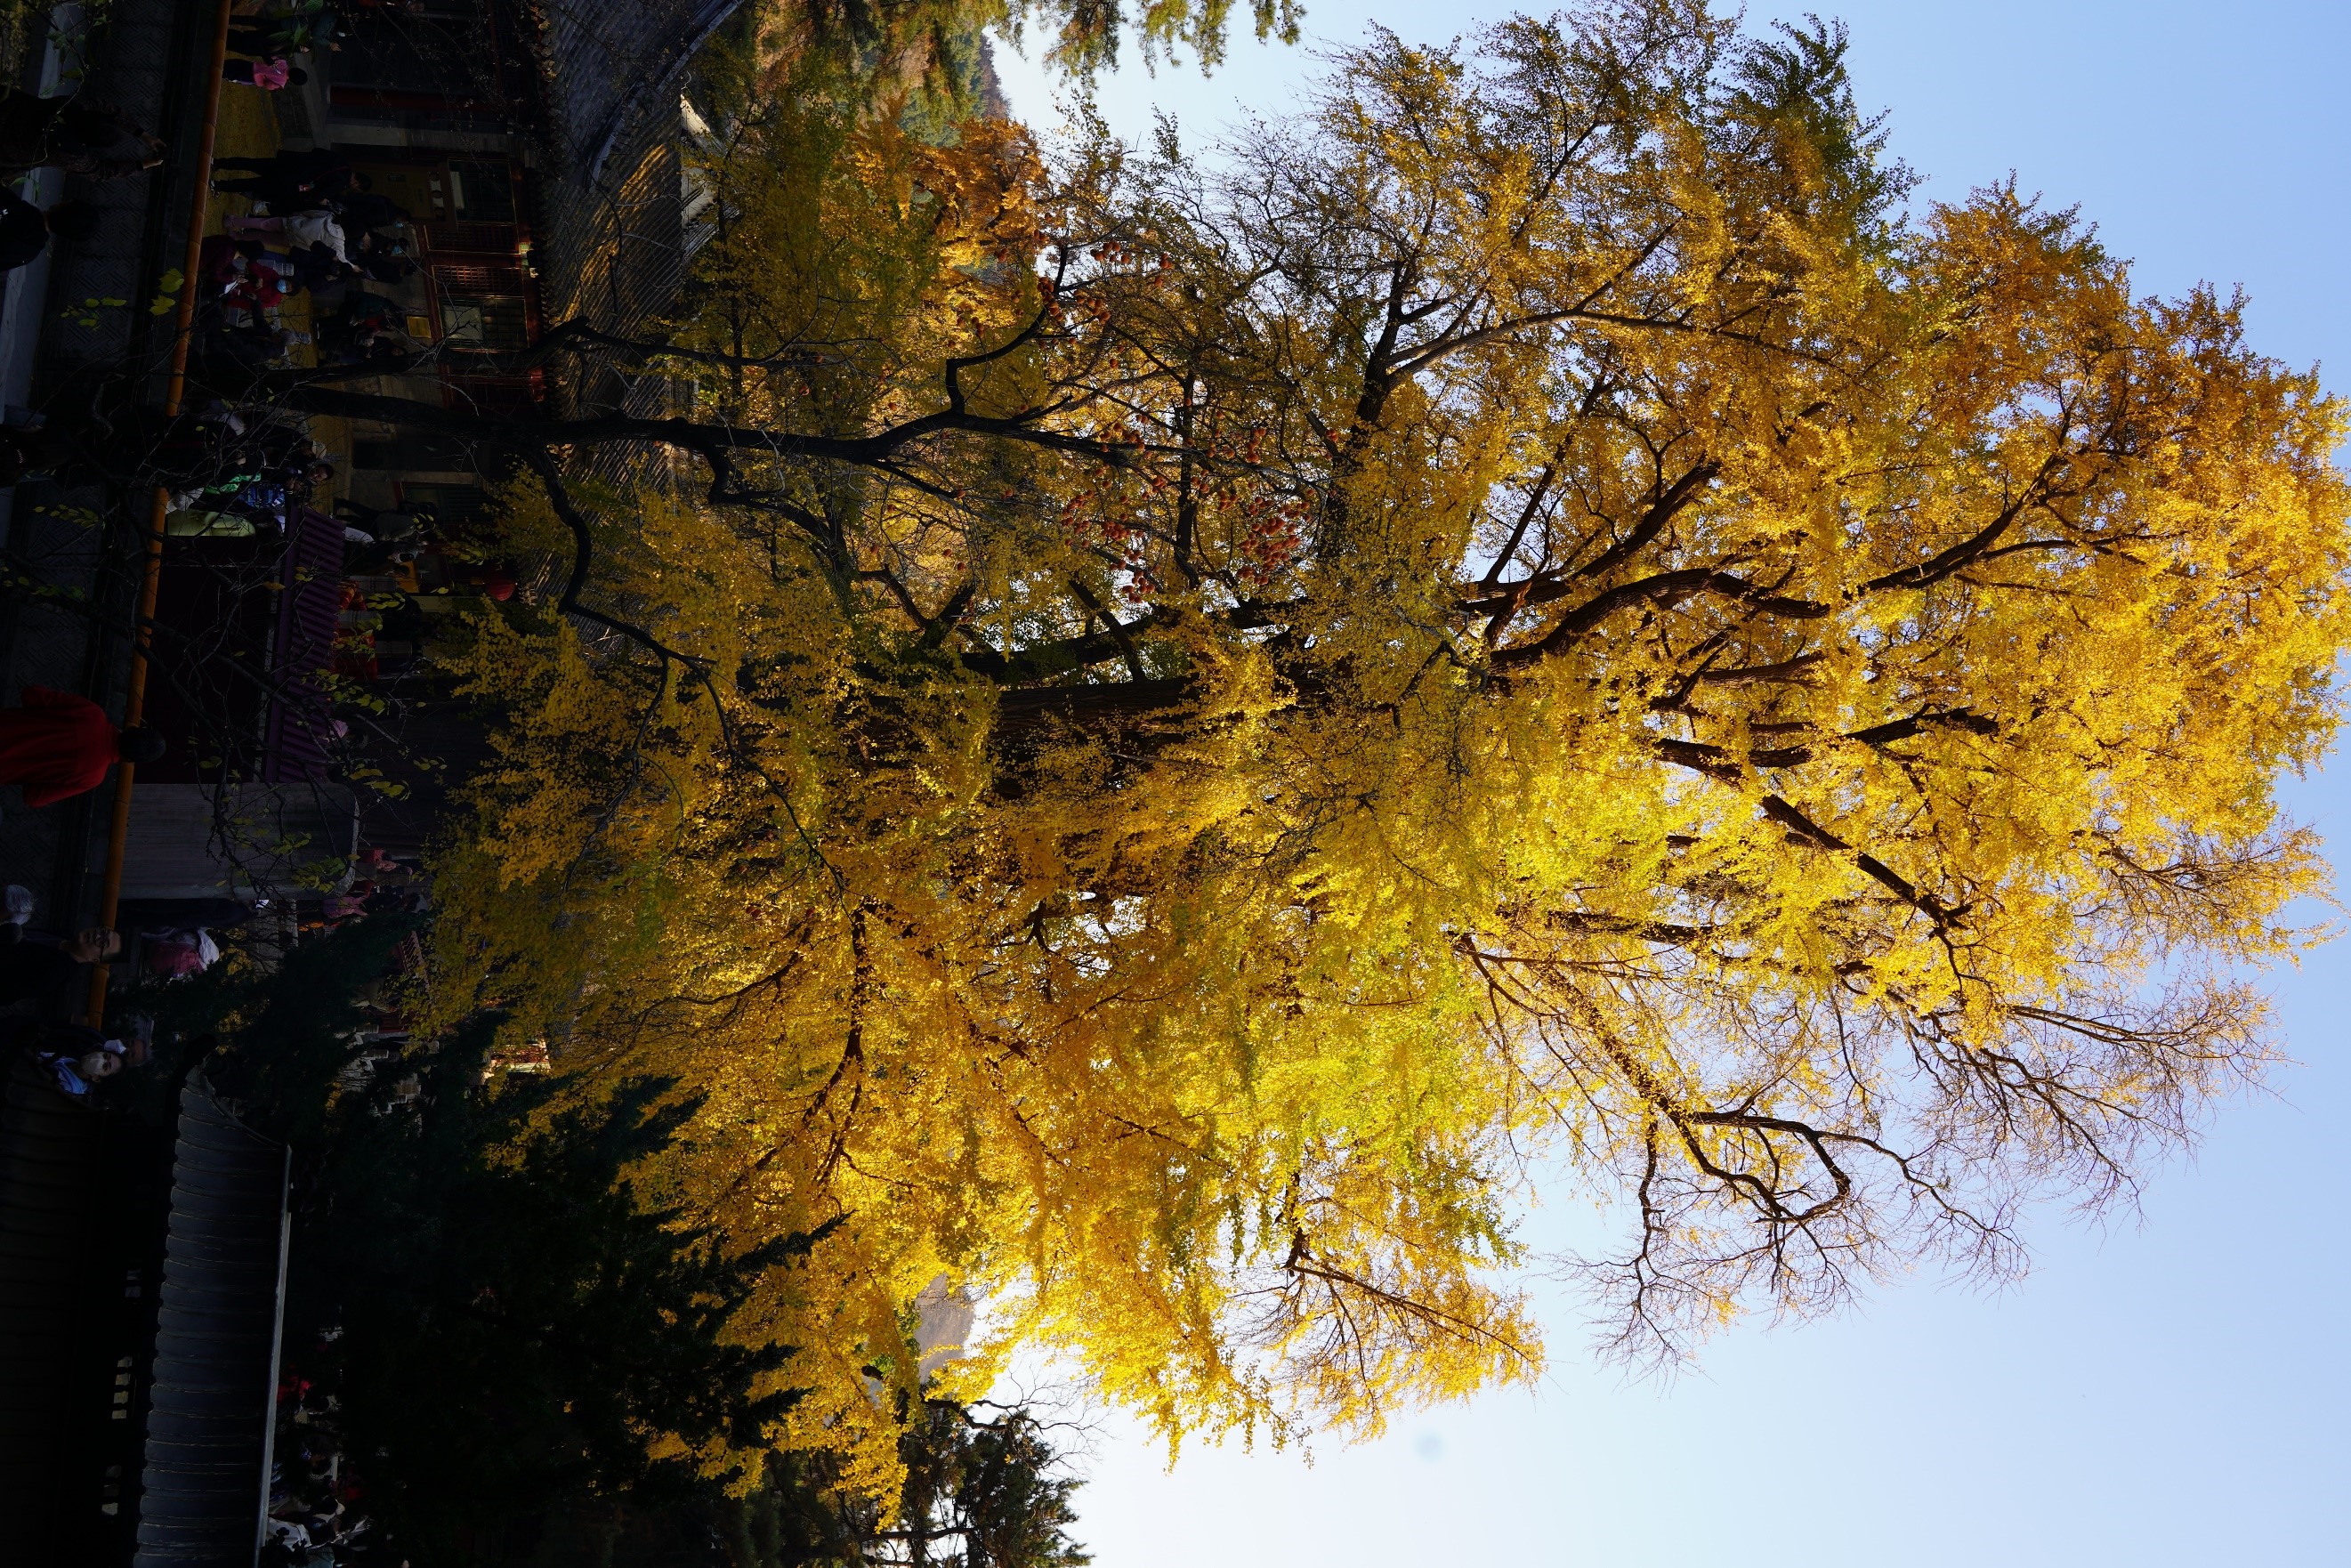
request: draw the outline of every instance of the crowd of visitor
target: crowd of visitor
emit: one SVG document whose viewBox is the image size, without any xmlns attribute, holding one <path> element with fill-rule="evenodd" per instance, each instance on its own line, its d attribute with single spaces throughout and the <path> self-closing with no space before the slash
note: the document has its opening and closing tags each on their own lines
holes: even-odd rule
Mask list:
<svg viewBox="0 0 2351 1568">
<path fill-rule="evenodd" d="M 329 1327 L 308 1355 L 293 1355 L 277 1388 L 276 1460 L 270 1479 L 266 1534 L 257 1562 L 266 1568 L 330 1568 L 373 1563 L 384 1542 L 365 1509 L 365 1489 L 343 1446 L 340 1399 L 325 1385 L 331 1380 L 331 1348 L 341 1331 Z"/>
<path fill-rule="evenodd" d="M 308 662 L 287 666 L 272 642 L 269 696 L 250 699 L 282 713 L 288 668 L 318 695 L 321 728 L 360 722 L 349 685 L 380 680 L 424 645 L 418 596 L 454 592 L 511 597 L 517 580 L 509 566 L 471 559 L 434 507 L 420 498 L 371 506 L 342 493 L 336 455 L 287 411 L 281 391 L 308 371 L 400 373 L 430 360 L 433 330 L 416 319 L 423 230 L 340 150 L 297 148 L 217 158 L 208 204 L 213 227 L 184 285 L 193 299 L 186 393 L 165 415 L 143 379 L 129 397 L 118 386 L 44 385 L 39 411 L 0 403 L 0 488 L 52 478 L 65 487 L 101 485 L 143 525 L 149 497 L 161 491 L 164 562 L 234 563 L 239 590 L 324 589 L 335 636 L 299 644 Z M 287 946 L 349 921 L 423 911 L 430 899 L 418 860 L 345 842 L 340 873 L 308 860 L 299 894 L 222 877 L 213 897 L 122 898 L 109 926 L 77 930 L 25 886 L 7 885 L 0 921 L 0 1095 L 80 1119 L 91 1105 L 140 1113 L 141 1078 L 161 1090 L 153 1009 L 169 1019 L 168 987 L 225 965 L 266 967 Z M 58 181 L 127 181 L 161 167 L 168 148 L 148 127 L 90 98 L 0 89 L 0 273 L 34 267 L 21 285 L 36 298 L 45 267 L 79 267 L 74 248 L 125 236 L 121 189 L 57 201 Z M 330 1329 L 305 1352 L 289 1340 L 257 1562 L 279 1568 L 399 1563 L 366 1498 L 344 1438 Z M 87 797 L 120 767 L 143 774 L 166 759 L 205 782 L 234 776 L 190 737 L 217 716 L 192 719 L 150 701 L 155 727 L 117 725 L 97 701 L 26 682 L 0 698 L 0 784 L 19 787 L 5 807 L 20 831 L 32 812 Z M 221 73 L 229 100 L 249 113 L 257 100 L 236 95 L 315 92 L 328 54 L 362 10 L 423 15 L 424 0 L 237 0 Z M 350 1071 L 371 1072 L 395 1056 L 407 1039 L 396 1001 L 373 1006 L 351 1042 Z M 356 765 L 339 742 L 305 779 L 347 784 Z M 101 1011 L 88 1007 L 102 966 L 111 996 Z M 413 935 L 395 967 L 423 964 L 423 947 Z M 156 666 L 183 654 L 155 632 Z M 390 1083 L 392 1104 L 421 1092 L 413 1080 Z M 161 1062 L 178 1061 L 185 1040 L 163 1036 Z M 136 313 L 144 300 L 89 301 Z M 204 656 L 236 657 L 225 636 Z M 131 876 L 152 892 L 172 878 Z"/>
<path fill-rule="evenodd" d="M 330 149 L 277 152 L 266 159 L 221 158 L 216 166 L 242 176 L 215 180 L 214 191 L 250 197 L 254 211 L 228 218 L 225 233 L 207 243 L 201 265 L 214 318 L 203 323 L 204 352 L 252 369 L 251 340 L 275 329 L 266 314 L 294 292 L 308 291 L 325 362 L 385 362 L 406 360 L 423 347 L 401 329 L 395 302 L 367 288 L 365 284 L 398 285 L 419 268 L 404 230 L 412 214 L 372 190 L 370 176 L 354 171 L 343 154 Z M 246 344 L 218 340 L 221 334 L 245 334 Z"/>
</svg>

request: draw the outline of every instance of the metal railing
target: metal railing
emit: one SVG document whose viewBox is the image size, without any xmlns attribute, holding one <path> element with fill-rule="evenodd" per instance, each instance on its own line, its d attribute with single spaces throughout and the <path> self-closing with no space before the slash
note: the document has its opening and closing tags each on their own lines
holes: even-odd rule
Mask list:
<svg viewBox="0 0 2351 1568">
<path fill-rule="evenodd" d="M 184 396 L 209 198 L 233 0 L 218 0 L 207 70 L 205 107 L 199 139 L 164 411 L 166 417 L 178 415 Z M 137 619 L 134 622 L 123 728 L 138 726 L 143 715 L 152 622 L 156 609 L 170 498 L 169 487 L 160 483 L 154 490 L 144 550 Z M 99 925 L 111 929 L 118 915 L 134 786 L 135 765 L 126 758 L 119 763 L 99 908 Z M 95 1029 L 103 1021 L 110 970 L 102 960 L 93 967 L 86 1007 L 87 1022 Z"/>
</svg>

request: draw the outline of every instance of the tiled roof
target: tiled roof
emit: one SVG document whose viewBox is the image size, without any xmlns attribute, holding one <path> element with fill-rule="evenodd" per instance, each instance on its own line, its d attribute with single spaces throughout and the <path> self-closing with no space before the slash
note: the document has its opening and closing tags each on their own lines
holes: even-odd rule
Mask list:
<svg viewBox="0 0 2351 1568">
<path fill-rule="evenodd" d="M 640 183 L 648 154 L 677 131 L 679 98 L 692 57 L 740 9 L 740 0 L 540 0 L 544 68 L 549 75 L 554 147 L 542 174 L 539 205 L 541 267 L 550 279 L 576 278 L 598 270 L 593 259 L 641 226 L 622 212 L 643 201 L 630 187 Z M 660 193 L 664 205 L 674 208 L 678 193 L 674 189 Z"/>
<path fill-rule="evenodd" d="M 605 0 L 542 0 L 548 64 L 556 79 L 560 163 L 588 183 L 603 183 L 617 153 L 653 121 L 665 128 L 675 119 L 678 86 L 692 55 L 738 9 L 743 0 L 636 0 L 616 5 Z"/>
<path fill-rule="evenodd" d="M 288 1151 L 246 1130 L 218 1103 L 200 1072 L 183 1086 L 145 1454 L 134 1568 L 178 1568 L 253 1563 L 264 1511 L 275 1396 Z"/>
</svg>

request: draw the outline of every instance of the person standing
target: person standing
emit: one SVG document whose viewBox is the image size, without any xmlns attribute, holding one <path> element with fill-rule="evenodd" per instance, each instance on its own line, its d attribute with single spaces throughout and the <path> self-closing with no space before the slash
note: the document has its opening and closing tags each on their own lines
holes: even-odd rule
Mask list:
<svg viewBox="0 0 2351 1568">
<path fill-rule="evenodd" d="M 274 212 L 283 206 L 289 211 L 319 206 L 354 187 L 353 173 L 347 156 L 330 148 L 297 152 L 282 152 L 266 158 L 219 157 L 214 162 L 216 175 L 213 189 L 223 193 L 246 194 L 269 203 Z M 244 175 L 245 179 L 217 177 L 217 171 Z"/>
<path fill-rule="evenodd" d="M 20 926 L 10 925 L 0 935 L 0 1006 L 11 1006 L 26 1001 L 44 1002 L 64 996 L 85 966 L 116 958 L 123 950 L 119 932 L 103 928 L 89 928 L 60 943 L 26 934 Z"/>
<path fill-rule="evenodd" d="M 340 19 L 329 0 L 302 0 L 276 15 L 230 27 L 227 46 L 232 52 L 260 58 L 292 55 L 338 47 L 334 41 Z"/>
<path fill-rule="evenodd" d="M 53 234 L 83 242 L 95 233 L 99 221 L 98 209 L 85 203 L 64 201 L 45 211 L 0 185 L 0 271 L 15 270 L 39 257 Z"/>
<path fill-rule="evenodd" d="M 0 1023 L 0 1040 L 28 1053 L 37 1064 L 52 1071 L 57 1090 L 77 1100 L 88 1096 L 94 1085 L 127 1069 L 143 1066 L 152 1055 L 152 1021 L 141 1017 L 125 1019 L 118 1035 L 109 1037 L 83 1025 L 14 1019 Z"/>
<path fill-rule="evenodd" d="M 286 57 L 228 60 L 223 65 L 223 75 L 225 81 L 273 91 L 307 85 L 308 74 L 300 68 L 292 66 Z"/>
<path fill-rule="evenodd" d="M 0 709 L 0 783 L 20 783 L 26 805 L 38 808 L 97 788 L 116 760 L 142 765 L 159 760 L 168 748 L 164 738 L 153 730 L 137 727 L 118 729 L 97 705 L 78 695 L 27 685 L 21 707 Z"/>
<path fill-rule="evenodd" d="M 110 106 L 75 98 L 43 98 L 16 89 L 0 89 L 0 171 L 19 172 L 47 165 L 99 181 L 130 176 L 161 165 L 166 144 Z"/>
</svg>

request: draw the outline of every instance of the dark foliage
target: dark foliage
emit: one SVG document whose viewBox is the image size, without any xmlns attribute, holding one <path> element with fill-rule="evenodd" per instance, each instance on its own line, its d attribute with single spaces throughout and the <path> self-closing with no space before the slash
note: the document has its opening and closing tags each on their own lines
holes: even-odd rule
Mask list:
<svg viewBox="0 0 2351 1568">
<path fill-rule="evenodd" d="M 725 1256 L 707 1237 L 641 1203 L 622 1172 L 669 1135 L 691 1107 L 654 1108 L 665 1085 L 631 1082 L 590 1109 L 551 1107 L 549 1080 L 484 1073 L 493 1019 L 434 1045 L 371 1057 L 360 1047 L 369 988 L 384 974 L 407 925 L 371 919 L 294 949 L 276 972 L 256 977 L 213 977 L 166 990 L 156 1010 L 181 1065 L 207 1033 L 220 1040 L 200 1065 L 256 1127 L 293 1143 L 300 1169 L 287 1333 L 289 1366 L 339 1394 L 343 1447 L 366 1481 L 366 1504 L 406 1552 L 438 1562 L 531 1562 L 551 1519 L 673 1511 L 707 1494 L 688 1463 L 653 1456 L 656 1437 L 752 1443 L 795 1396 L 771 1386 L 790 1349 L 725 1343 L 724 1324 L 760 1277 L 804 1254 L 817 1237 L 791 1237 L 747 1255 Z"/>
</svg>

